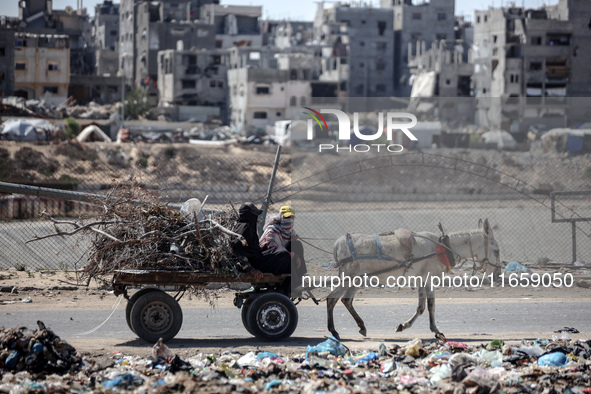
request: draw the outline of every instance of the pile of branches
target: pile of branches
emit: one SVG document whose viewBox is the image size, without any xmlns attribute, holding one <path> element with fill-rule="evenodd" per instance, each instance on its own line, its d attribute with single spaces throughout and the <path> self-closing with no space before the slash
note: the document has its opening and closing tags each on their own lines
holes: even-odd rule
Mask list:
<svg viewBox="0 0 591 394">
<path fill-rule="evenodd" d="M 118 185 L 111 190 L 105 198 L 95 202 L 103 207 L 101 215 L 76 221 L 58 220 L 44 214 L 53 222 L 56 233 L 48 236 L 73 235 L 82 232 L 93 234 L 92 245 L 88 263 L 84 268 L 84 277 L 90 278 L 111 275 L 117 270 L 128 269 L 211 272 L 218 274 L 237 273 L 240 268 L 239 258 L 233 254 L 230 243 L 234 238 L 243 238 L 230 230 L 236 226 L 238 215 L 233 208 L 226 211 L 214 211 L 201 216 L 201 221 L 195 213 L 185 215 L 161 202 L 155 194 L 134 185 Z M 65 226 L 74 226 L 73 231 L 64 232 Z M 38 237 L 32 241 L 49 237 Z"/>
</svg>

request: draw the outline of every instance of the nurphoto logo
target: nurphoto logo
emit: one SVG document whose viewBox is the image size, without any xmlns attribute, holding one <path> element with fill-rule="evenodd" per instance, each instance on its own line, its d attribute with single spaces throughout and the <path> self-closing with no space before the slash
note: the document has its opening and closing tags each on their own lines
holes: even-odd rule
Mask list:
<svg viewBox="0 0 591 394">
<path fill-rule="evenodd" d="M 417 119 L 415 115 L 404 112 L 385 112 L 386 124 L 384 128 L 384 112 L 378 113 L 378 129 L 375 134 L 368 135 L 361 133 L 359 126 L 359 115 L 356 111 L 353 115 L 353 134 L 355 139 L 363 141 L 376 141 L 382 137 L 385 130 L 386 140 L 392 142 L 395 135 L 394 131 L 399 130 L 405 134 L 411 141 L 418 141 L 414 134 L 409 130 L 417 124 Z M 334 109 L 320 109 L 320 112 L 308 107 L 302 107 L 311 112 L 303 112 L 308 115 L 313 119 L 308 119 L 307 126 L 307 140 L 313 140 L 314 136 L 314 120 L 322 130 L 329 130 L 326 120 L 322 114 L 331 114 L 336 116 L 338 123 L 338 141 L 351 141 L 352 137 L 351 128 L 351 121 L 349 117 L 345 112 Z M 336 144 L 319 144 L 319 152 L 331 150 L 338 151 L 358 152 L 362 153 L 374 150 L 379 151 L 382 149 L 395 153 L 403 151 L 404 147 L 400 144 L 396 143 L 361 143 L 344 145 Z"/>
</svg>

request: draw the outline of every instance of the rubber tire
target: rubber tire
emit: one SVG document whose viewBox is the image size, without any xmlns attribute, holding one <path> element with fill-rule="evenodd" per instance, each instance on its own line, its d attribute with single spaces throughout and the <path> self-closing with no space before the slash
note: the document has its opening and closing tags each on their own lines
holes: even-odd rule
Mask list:
<svg viewBox="0 0 591 394">
<path fill-rule="evenodd" d="M 183 317 L 182 310 L 179 304 L 174 298 L 163 291 L 158 290 L 148 292 L 139 297 L 132 307 L 130 317 L 132 329 L 140 338 L 150 343 L 156 343 L 160 337 L 166 342 L 175 337 L 182 325 Z M 160 310 L 154 312 L 156 317 L 161 317 L 162 313 L 168 314 L 169 319 L 166 319 L 162 329 L 156 329 L 147 327 L 143 319 L 145 313 L 149 312 L 148 308 L 158 307 Z"/>
<path fill-rule="evenodd" d="M 252 305 L 252 299 L 255 297 L 251 298 L 250 298 L 243 301 L 243 304 L 241 308 L 241 314 L 242 322 L 244 327 L 250 334 L 254 336 L 255 335 L 253 331 L 250 328 L 248 324 L 248 313 L 251 303 Z"/>
<path fill-rule="evenodd" d="M 131 331 L 135 333 L 132 327 L 130 317 L 132 308 L 135 303 L 140 296 L 149 292 L 154 291 L 160 291 L 159 289 L 155 288 L 144 288 L 139 290 L 131 296 L 127 303 L 125 311 L 125 315 L 127 324 Z"/>
<path fill-rule="evenodd" d="M 248 327 L 252 330 L 252 334 L 260 340 L 275 341 L 291 336 L 297 327 L 298 321 L 298 312 L 296 307 L 290 299 L 283 294 L 276 292 L 269 292 L 260 295 L 253 300 L 248 309 L 247 318 Z M 282 314 L 283 324 L 275 329 L 265 327 L 261 319 L 263 318 L 262 314 L 270 311 L 266 308 L 272 308 L 276 310 L 271 312 L 270 318 L 277 317 L 277 313 Z"/>
</svg>

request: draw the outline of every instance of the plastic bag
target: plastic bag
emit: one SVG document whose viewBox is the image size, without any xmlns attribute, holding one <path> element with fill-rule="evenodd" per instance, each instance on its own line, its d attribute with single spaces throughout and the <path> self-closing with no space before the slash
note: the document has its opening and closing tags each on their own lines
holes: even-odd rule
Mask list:
<svg viewBox="0 0 591 394">
<path fill-rule="evenodd" d="M 307 346 L 306 353 L 306 358 L 310 358 L 311 355 L 316 355 L 322 352 L 328 352 L 335 356 L 344 356 L 346 353 L 346 348 L 335 338 L 331 335 L 326 341 L 322 342 L 315 346 Z"/>
<path fill-rule="evenodd" d="M 531 271 L 530 269 L 526 267 L 515 261 L 512 261 L 507 264 L 504 270 L 505 272 L 510 273 L 530 273 Z"/>
<path fill-rule="evenodd" d="M 565 367 L 568 362 L 568 357 L 563 353 L 559 352 L 550 353 L 539 357 L 538 362 L 538 366 L 546 366 Z"/>
</svg>

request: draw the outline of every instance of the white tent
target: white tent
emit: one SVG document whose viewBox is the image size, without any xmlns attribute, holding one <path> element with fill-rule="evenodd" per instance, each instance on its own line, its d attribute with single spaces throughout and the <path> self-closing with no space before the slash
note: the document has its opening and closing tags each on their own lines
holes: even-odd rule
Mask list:
<svg viewBox="0 0 591 394">
<path fill-rule="evenodd" d="M 482 139 L 483 137 L 485 143 L 497 144 L 497 148 L 500 149 L 514 148 L 517 144 L 517 143 L 511 134 L 505 131 L 501 130 L 492 130 L 482 134 Z"/>
<path fill-rule="evenodd" d="M 46 138 L 45 130 L 53 129 L 54 127 L 52 124 L 45 120 L 34 120 L 10 119 L 3 124 L 3 128 L 1 134 L 4 139 L 19 141 L 32 141 L 45 140 Z"/>
</svg>

